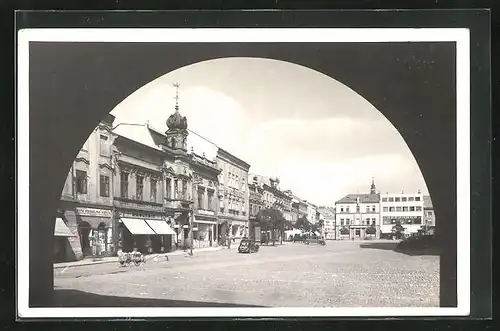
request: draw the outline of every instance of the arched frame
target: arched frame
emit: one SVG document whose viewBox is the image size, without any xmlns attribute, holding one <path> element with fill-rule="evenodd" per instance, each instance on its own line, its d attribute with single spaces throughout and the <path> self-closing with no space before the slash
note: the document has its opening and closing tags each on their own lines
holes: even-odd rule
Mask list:
<svg viewBox="0 0 500 331">
<path fill-rule="evenodd" d="M 454 306 L 457 299 L 449 294 L 456 290 L 456 110 L 455 42 L 386 43 L 279 43 L 275 44 L 251 43 L 204 44 L 200 43 L 42 43 L 32 42 L 30 46 L 30 169 L 30 216 L 30 231 L 44 233 L 43 239 L 54 231 L 47 220 L 57 205 L 67 170 L 88 134 L 109 111 L 131 93 L 154 79 L 183 66 L 206 60 L 227 57 L 258 57 L 280 60 L 305 66 L 329 76 L 343 83 L 361 95 L 383 113 L 398 130 L 417 160 L 435 205 L 436 215 L 443 221 L 438 224 L 437 232 L 445 236 L 441 261 L 441 285 L 441 293 L 447 293 L 447 302 L 440 302 L 445 306 Z M 36 256 L 39 238 L 30 235 L 30 258 Z M 42 265 L 30 264 L 30 274 L 38 273 Z M 40 300 L 35 290 L 30 299 Z M 63 124 L 54 129 L 54 122 Z M 43 201 L 34 197 L 45 196 Z"/>
</svg>

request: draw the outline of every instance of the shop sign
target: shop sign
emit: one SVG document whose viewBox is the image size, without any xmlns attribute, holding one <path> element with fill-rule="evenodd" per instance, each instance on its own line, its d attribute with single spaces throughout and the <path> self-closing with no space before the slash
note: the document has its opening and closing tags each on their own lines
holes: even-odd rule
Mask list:
<svg viewBox="0 0 500 331">
<path fill-rule="evenodd" d="M 147 214 L 143 213 L 128 213 L 120 212 L 120 217 L 127 218 L 138 218 L 154 220 L 162 220 L 162 216 L 156 215 Z"/>
<path fill-rule="evenodd" d="M 111 218 L 112 214 L 111 210 L 100 209 L 92 208 L 80 207 L 76 207 L 76 214 L 80 216 L 87 216 L 104 217 Z"/>
</svg>

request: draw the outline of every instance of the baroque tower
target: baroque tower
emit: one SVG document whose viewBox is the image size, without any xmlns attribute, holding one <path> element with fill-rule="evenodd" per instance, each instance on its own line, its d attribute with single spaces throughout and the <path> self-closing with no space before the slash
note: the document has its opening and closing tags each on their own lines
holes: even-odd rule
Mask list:
<svg viewBox="0 0 500 331">
<path fill-rule="evenodd" d="M 176 102 L 175 107 L 175 112 L 167 118 L 166 124 L 168 128 L 166 132 L 167 140 L 167 146 L 172 149 L 186 151 L 187 149 L 187 138 L 188 134 L 187 127 L 187 118 L 180 115 L 179 110 L 179 85 L 180 84 L 176 83 L 173 85 L 176 89 L 176 94 L 175 98 Z"/>
<path fill-rule="evenodd" d="M 376 194 L 376 187 L 374 181 L 374 177 L 372 177 L 372 183 L 370 189 L 370 194 Z"/>
</svg>

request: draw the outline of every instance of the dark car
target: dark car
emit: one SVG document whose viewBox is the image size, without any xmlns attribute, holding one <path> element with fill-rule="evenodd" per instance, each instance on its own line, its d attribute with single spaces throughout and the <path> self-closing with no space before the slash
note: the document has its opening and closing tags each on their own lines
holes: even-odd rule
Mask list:
<svg viewBox="0 0 500 331">
<path fill-rule="evenodd" d="M 253 253 L 258 251 L 259 249 L 259 245 L 255 243 L 255 241 L 254 240 L 246 239 L 242 239 L 238 248 L 238 252 L 241 253 Z"/>
<path fill-rule="evenodd" d="M 304 243 L 308 245 L 309 244 L 315 244 L 326 245 L 326 243 L 323 237 L 317 236 L 312 236 L 306 239 L 305 239 Z"/>
</svg>

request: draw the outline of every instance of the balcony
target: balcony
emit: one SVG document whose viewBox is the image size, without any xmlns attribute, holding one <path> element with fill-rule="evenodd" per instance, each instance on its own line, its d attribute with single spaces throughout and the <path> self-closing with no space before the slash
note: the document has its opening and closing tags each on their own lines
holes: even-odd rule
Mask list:
<svg viewBox="0 0 500 331">
<path fill-rule="evenodd" d="M 190 209 L 190 207 L 192 203 L 192 201 L 183 199 L 173 199 L 165 198 L 165 207 L 169 209 L 183 210 Z"/>
</svg>

